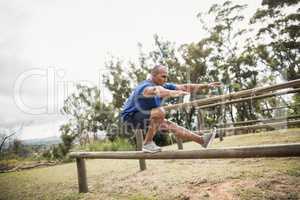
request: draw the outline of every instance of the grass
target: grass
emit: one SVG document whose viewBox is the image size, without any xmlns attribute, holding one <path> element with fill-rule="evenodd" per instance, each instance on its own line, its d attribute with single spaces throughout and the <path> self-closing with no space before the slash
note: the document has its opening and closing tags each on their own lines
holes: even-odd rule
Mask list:
<svg viewBox="0 0 300 200">
<path fill-rule="evenodd" d="M 38 168 L 36 169 L 10 173 L 6 173 L 0 174 L 0 186 L 1 190 L 0 197 L 1 200 L 8 199 L 43 199 L 47 200 L 54 199 L 68 199 L 72 200 L 79 199 L 80 195 L 74 193 L 74 189 L 77 185 L 72 181 L 74 181 L 73 177 L 76 170 L 72 163 L 52 167 Z"/>
<path fill-rule="evenodd" d="M 14 157 L 5 157 L 0 159 L 0 172 L 15 168 L 15 167 L 29 165 L 34 164 L 40 162 L 48 162 L 48 160 L 40 158 L 41 159 L 30 158 L 32 157 L 24 158 L 16 156 Z"/>
<path fill-rule="evenodd" d="M 50 167 L 38 168 L 24 171 L 0 174 L 0 200 L 29 200 L 34 199 L 79 200 L 109 199 L 122 200 L 135 200 L 200 199 L 269 199 L 300 199 L 300 158 L 252 158 L 244 159 L 184 160 L 147 160 L 147 170 L 139 172 L 138 161 L 134 160 L 87 160 L 86 164 L 87 172 L 87 178 L 90 192 L 86 194 L 78 194 L 77 174 L 75 162 Z M 290 129 L 285 131 L 277 131 L 228 137 L 221 143 L 217 140 L 213 143 L 213 147 L 219 148 L 223 147 L 278 143 L 287 143 L 300 142 L 300 129 Z M 190 142 L 184 144 L 184 149 L 198 149 L 200 145 Z M 164 150 L 177 149 L 177 144 L 164 148 Z"/>
<path fill-rule="evenodd" d="M 117 138 L 112 142 L 108 140 L 101 141 L 97 141 L 93 142 L 92 143 L 82 147 L 78 146 L 79 149 L 74 149 L 72 150 L 90 151 L 130 151 L 135 149 L 133 145 L 129 143 L 127 139 L 119 138 Z"/>
<path fill-rule="evenodd" d="M 294 165 L 290 167 L 289 167 L 287 171 L 285 172 L 290 176 L 300 177 L 300 166 Z"/>
</svg>

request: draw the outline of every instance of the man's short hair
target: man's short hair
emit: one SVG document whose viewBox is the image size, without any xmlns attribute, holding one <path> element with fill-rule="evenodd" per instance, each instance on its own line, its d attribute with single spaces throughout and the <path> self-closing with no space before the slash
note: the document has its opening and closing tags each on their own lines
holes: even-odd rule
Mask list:
<svg viewBox="0 0 300 200">
<path fill-rule="evenodd" d="M 160 69 L 163 68 L 167 68 L 165 66 L 158 64 L 159 65 L 155 65 L 151 70 L 151 75 L 153 75 L 153 76 L 159 73 Z"/>
</svg>

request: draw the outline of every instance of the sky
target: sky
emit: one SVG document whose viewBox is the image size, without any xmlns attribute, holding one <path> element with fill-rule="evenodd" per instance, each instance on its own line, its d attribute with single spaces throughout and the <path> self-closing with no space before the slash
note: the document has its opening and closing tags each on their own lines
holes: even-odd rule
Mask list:
<svg viewBox="0 0 300 200">
<path fill-rule="evenodd" d="M 97 84 L 101 81 L 101 74 L 105 72 L 104 64 L 111 55 L 127 60 L 136 60 L 138 55 L 138 43 L 142 44 L 145 51 L 153 50 L 153 35 L 157 34 L 164 39 L 174 42 L 179 45 L 200 40 L 205 34 L 201 29 L 200 23 L 196 16 L 200 12 L 205 12 L 214 3 L 222 3 L 224 0 L 212 0 L 208 1 L 190 0 L 183 1 L 167 0 L 161 1 L 157 0 L 145 1 L 138 0 L 118 1 L 88 0 L 90 1 L 76 0 L 0 0 L 0 7 L 0 102 L 0 129 L 14 129 L 25 123 L 24 127 L 18 137 L 21 139 L 40 138 L 60 135 L 57 128 L 66 121 L 66 117 L 61 115 L 59 111 L 66 96 L 72 92 L 72 88 L 76 83 Z M 260 5 L 261 0 L 237 0 L 233 3 L 249 4 L 248 12 L 249 16 Z"/>
</svg>

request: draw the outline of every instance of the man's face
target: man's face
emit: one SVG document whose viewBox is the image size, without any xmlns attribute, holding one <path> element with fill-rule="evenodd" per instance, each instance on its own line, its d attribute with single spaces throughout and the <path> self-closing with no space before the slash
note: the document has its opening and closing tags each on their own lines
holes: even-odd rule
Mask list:
<svg viewBox="0 0 300 200">
<path fill-rule="evenodd" d="M 161 68 L 158 73 L 154 76 L 153 77 L 153 82 L 158 85 L 162 85 L 167 82 L 168 74 L 168 72 L 166 68 Z"/>
</svg>

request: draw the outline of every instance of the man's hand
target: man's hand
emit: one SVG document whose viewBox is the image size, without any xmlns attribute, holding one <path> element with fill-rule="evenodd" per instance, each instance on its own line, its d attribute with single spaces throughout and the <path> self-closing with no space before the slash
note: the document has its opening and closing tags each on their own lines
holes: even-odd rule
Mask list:
<svg viewBox="0 0 300 200">
<path fill-rule="evenodd" d="M 221 85 L 221 83 L 219 82 L 214 82 L 207 84 L 208 86 L 208 88 L 214 88 L 222 86 Z"/>
</svg>

